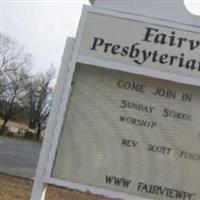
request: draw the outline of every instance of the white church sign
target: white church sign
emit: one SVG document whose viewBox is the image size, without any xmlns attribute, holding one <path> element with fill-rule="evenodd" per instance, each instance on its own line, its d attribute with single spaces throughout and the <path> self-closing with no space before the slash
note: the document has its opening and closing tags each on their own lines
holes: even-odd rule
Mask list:
<svg viewBox="0 0 200 200">
<path fill-rule="evenodd" d="M 199 28 L 192 26 L 120 13 L 109 10 L 85 7 L 79 28 L 76 41 L 70 39 L 64 54 L 53 106 L 48 125 L 48 134 L 44 142 L 32 195 L 32 199 L 44 198 L 44 184 L 52 184 L 105 195 L 113 198 L 131 199 L 196 200 L 200 199 L 200 83 L 200 39 Z"/>
</svg>

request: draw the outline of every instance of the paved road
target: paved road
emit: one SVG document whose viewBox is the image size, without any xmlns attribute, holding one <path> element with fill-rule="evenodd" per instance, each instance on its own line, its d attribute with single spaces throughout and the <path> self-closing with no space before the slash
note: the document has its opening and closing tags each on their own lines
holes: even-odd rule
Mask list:
<svg viewBox="0 0 200 200">
<path fill-rule="evenodd" d="M 29 177 L 31 178 L 35 176 L 35 171 L 37 164 L 41 147 L 41 145 L 42 144 L 33 142 L 20 140 L 11 138 L 8 138 L 0 136 L 0 172 L 3 172 L 16 175 L 25 177 Z"/>
</svg>

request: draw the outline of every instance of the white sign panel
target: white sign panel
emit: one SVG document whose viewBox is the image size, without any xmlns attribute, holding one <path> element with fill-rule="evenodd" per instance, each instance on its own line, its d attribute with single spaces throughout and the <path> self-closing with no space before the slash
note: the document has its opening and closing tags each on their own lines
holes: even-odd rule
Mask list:
<svg viewBox="0 0 200 200">
<path fill-rule="evenodd" d="M 83 55 L 107 60 L 119 62 L 140 67 L 155 69 L 164 72 L 171 72 L 175 74 L 186 75 L 192 77 L 196 77 L 200 78 L 200 34 L 193 32 L 175 28 L 157 25 L 149 23 L 133 20 L 131 20 L 93 13 L 88 13 L 87 21 L 81 45 L 80 54 Z"/>
<path fill-rule="evenodd" d="M 37 170 L 31 200 L 44 199 L 46 185 L 51 184 L 78 189 L 117 198 L 131 199 L 196 200 L 200 200 L 200 86 L 200 36 L 198 27 L 189 26 L 178 23 L 125 14 L 103 9 L 85 7 L 75 42 L 72 38 L 67 43 L 59 76 L 51 113 L 47 128 L 48 132 L 44 142 Z"/>
<path fill-rule="evenodd" d="M 153 199 L 172 200 L 170 199 L 189 200 L 200 199 L 200 175 L 199 171 L 200 167 L 200 111 L 200 88 L 195 86 L 189 86 L 181 84 L 118 71 L 78 64 L 76 68 L 75 76 L 73 82 L 73 88 L 69 106 L 64 118 L 64 122 L 58 148 L 52 173 L 52 177 L 59 179 L 68 181 L 130 194 Z"/>
</svg>

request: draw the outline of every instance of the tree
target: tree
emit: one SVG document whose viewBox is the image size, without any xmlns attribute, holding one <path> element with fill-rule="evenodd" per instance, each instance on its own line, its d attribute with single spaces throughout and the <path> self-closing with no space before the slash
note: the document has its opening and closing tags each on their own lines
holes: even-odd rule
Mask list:
<svg viewBox="0 0 200 200">
<path fill-rule="evenodd" d="M 1 34 L 0 35 L 0 77 L 1 77 L 7 73 L 10 73 L 14 71 L 19 67 L 26 67 L 31 64 L 32 59 L 32 55 L 26 52 L 25 51 L 23 46 L 19 45 L 16 41 L 5 35 Z"/>
<path fill-rule="evenodd" d="M 1 133 L 2 133 L 7 123 L 11 118 L 14 114 L 14 111 L 15 107 L 20 105 L 25 94 L 25 84 L 28 78 L 28 75 L 24 68 L 20 67 L 18 68 L 11 72 L 13 73 L 8 73 L 5 79 L 4 78 L 4 83 L 6 86 L 4 90 L 1 95 L 0 101 L 1 105 L 1 116 L 3 120 L 3 123 L 1 129 Z"/>
<path fill-rule="evenodd" d="M 1 110 L 0 111 L 0 115 L 3 119 L 3 124 L 1 130 L 2 133 L 9 119 L 13 116 L 14 112 L 14 107 L 18 104 L 20 103 L 22 94 L 24 93 L 24 84 L 28 77 L 27 73 L 25 69 L 29 68 L 32 62 L 32 57 L 30 53 L 25 52 L 24 47 L 22 46 L 14 40 L 7 36 L 2 34 L 0 34 L 0 106 Z"/>
<path fill-rule="evenodd" d="M 2 133 L 8 121 L 13 117 L 19 118 L 20 114 L 15 112 L 23 111 L 22 113 L 26 115 L 28 119 L 28 127 L 31 129 L 36 129 L 36 137 L 38 141 L 40 138 L 41 132 L 46 126 L 46 122 L 49 115 L 52 98 L 52 91 L 51 82 L 56 71 L 52 68 L 43 74 L 35 75 L 30 76 L 26 69 L 30 65 L 32 60 L 32 56 L 26 52 L 23 47 L 13 40 L 6 35 L 0 34 L 0 95 L 0 116 L 3 120 L 3 124 L 1 130 Z"/>
<path fill-rule="evenodd" d="M 2 94 L 3 94 L 7 87 L 5 77 L 0 77 L 0 101 L 1 103 Z"/>
<path fill-rule="evenodd" d="M 26 108 L 27 112 L 28 120 L 28 127 L 31 129 L 35 129 L 36 131 L 36 139 L 39 140 L 41 135 L 41 131 L 45 129 L 46 127 L 46 122 L 49 115 L 51 103 L 52 101 L 52 94 L 53 90 L 50 84 L 54 76 L 55 72 L 56 71 L 52 68 L 49 70 L 44 74 L 40 74 L 36 76 L 33 76 L 31 80 L 30 79 L 26 87 L 26 96 L 24 104 Z"/>
</svg>

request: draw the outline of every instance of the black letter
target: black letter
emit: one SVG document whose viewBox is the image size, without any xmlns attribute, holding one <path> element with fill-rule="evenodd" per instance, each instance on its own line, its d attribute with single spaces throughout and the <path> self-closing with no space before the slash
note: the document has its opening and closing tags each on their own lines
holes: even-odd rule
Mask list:
<svg viewBox="0 0 200 200">
<path fill-rule="evenodd" d="M 153 28 L 148 28 L 147 26 L 146 30 L 147 29 L 145 37 L 143 40 L 144 41 L 151 42 L 151 40 L 149 40 L 149 36 L 153 36 L 155 35 L 151 34 L 151 30 L 153 30 L 157 32 L 160 30 Z"/>
<path fill-rule="evenodd" d="M 95 50 L 96 52 L 96 46 L 101 46 L 104 42 L 104 40 L 103 39 L 94 37 L 94 42 L 92 47 L 91 50 Z"/>
<path fill-rule="evenodd" d="M 122 105 L 121 103 L 120 108 L 125 108 L 126 106 L 127 101 L 125 100 L 123 100 L 121 101 Z"/>
</svg>

